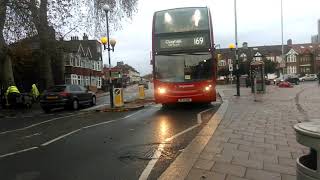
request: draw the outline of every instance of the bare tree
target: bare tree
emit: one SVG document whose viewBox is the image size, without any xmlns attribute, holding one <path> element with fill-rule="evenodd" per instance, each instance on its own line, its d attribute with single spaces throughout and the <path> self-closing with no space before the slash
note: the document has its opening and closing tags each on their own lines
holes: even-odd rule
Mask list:
<svg viewBox="0 0 320 180">
<path fill-rule="evenodd" d="M 1 0 L 0 3 L 0 80 L 1 84 L 5 86 L 5 87 L 8 86 L 9 82 L 14 82 L 14 78 L 12 70 L 12 64 L 11 59 L 9 55 L 9 49 L 7 44 L 6 43 L 3 32 L 4 30 L 6 20 L 7 16 L 7 7 L 9 0 Z"/>
<path fill-rule="evenodd" d="M 0 74 L 4 81 L 13 80 L 13 75 L 7 42 L 16 42 L 16 41 L 26 37 L 38 36 L 40 45 L 40 59 L 39 63 L 40 67 L 39 76 L 45 87 L 53 85 L 53 78 L 51 66 L 51 59 L 56 50 L 55 44 L 56 44 L 54 33 L 59 36 L 62 37 L 71 32 L 89 32 L 88 34 L 92 37 L 99 37 L 105 34 L 106 31 L 105 14 L 102 9 L 103 4 L 107 4 L 111 7 L 110 14 L 110 19 L 111 29 L 116 29 L 120 27 L 120 23 L 123 18 L 130 18 L 136 10 L 137 2 L 139 0 L 0 0 L 0 29 L 2 33 L 0 33 L 0 63 L 1 67 L 6 67 L 7 72 L 1 69 Z"/>
</svg>

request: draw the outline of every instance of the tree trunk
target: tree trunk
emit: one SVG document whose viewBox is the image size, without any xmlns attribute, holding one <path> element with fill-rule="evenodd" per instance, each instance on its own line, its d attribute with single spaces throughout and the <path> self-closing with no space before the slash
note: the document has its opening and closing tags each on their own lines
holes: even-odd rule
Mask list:
<svg viewBox="0 0 320 180">
<path fill-rule="evenodd" d="M 31 12 L 33 17 L 33 21 L 37 30 L 39 38 L 40 48 L 40 57 L 39 61 L 40 69 L 40 80 L 41 80 L 40 84 L 42 85 L 41 89 L 46 88 L 53 85 L 53 79 L 50 54 L 52 54 L 50 49 L 50 45 L 49 28 L 47 14 L 47 9 L 48 1 L 46 0 L 41 0 L 40 4 L 40 8 L 37 8 L 36 2 L 35 0 L 31 0 Z"/>
<path fill-rule="evenodd" d="M 41 30 L 42 31 L 38 31 L 39 35 L 40 45 L 40 56 L 41 58 L 39 59 L 40 71 L 40 79 L 41 79 L 44 86 L 44 88 L 48 88 L 48 87 L 53 85 L 53 80 L 51 64 L 50 49 L 48 37 L 48 33 Z M 47 28 L 42 28 L 45 29 Z"/>
<path fill-rule="evenodd" d="M 4 0 L 0 1 L 0 84 L 1 84 L 5 87 L 6 87 L 10 84 L 8 83 L 14 83 L 14 78 L 13 74 L 12 67 L 11 59 L 8 52 L 9 52 L 9 50 L 4 38 L 3 33 L 4 26 L 6 18 L 6 13 L 8 0 Z"/>
<path fill-rule="evenodd" d="M 3 59 L 2 66 L 2 80 L 4 87 L 6 87 L 13 83 L 14 83 L 14 77 L 12 67 L 11 57 L 9 55 L 5 55 L 7 56 Z"/>
</svg>

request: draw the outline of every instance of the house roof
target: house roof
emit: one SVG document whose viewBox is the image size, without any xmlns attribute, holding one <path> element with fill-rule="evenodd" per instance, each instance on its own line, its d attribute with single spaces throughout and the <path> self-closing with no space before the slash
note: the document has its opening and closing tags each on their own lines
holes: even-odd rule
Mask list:
<svg viewBox="0 0 320 180">
<path fill-rule="evenodd" d="M 98 60 L 102 56 L 101 53 L 98 52 L 97 48 L 102 45 L 97 41 L 95 40 L 72 40 L 70 41 L 61 41 L 63 49 L 67 52 L 71 52 L 76 53 L 80 51 L 81 55 L 83 56 L 87 56 L 91 59 Z"/>
<path fill-rule="evenodd" d="M 309 54 L 315 51 L 320 50 L 320 45 L 318 44 L 307 43 L 305 44 L 296 44 L 291 46 L 290 48 L 297 52 L 299 54 Z"/>
<path fill-rule="evenodd" d="M 267 46 L 257 46 L 244 48 L 240 47 L 238 51 L 240 55 L 244 53 L 245 54 L 246 54 L 248 58 L 252 57 L 258 52 L 263 56 L 281 56 L 282 52 L 282 46 L 280 45 L 269 45 Z M 320 44 L 305 43 L 305 44 L 284 45 L 284 54 L 286 54 L 292 49 L 293 49 L 299 54 L 309 53 L 313 53 L 315 51 L 319 51 L 320 53 Z M 234 51 L 232 51 L 228 48 L 223 48 L 225 49 L 217 49 L 216 52 L 222 54 L 223 58 L 229 58 L 235 56 L 233 55 Z"/>
</svg>

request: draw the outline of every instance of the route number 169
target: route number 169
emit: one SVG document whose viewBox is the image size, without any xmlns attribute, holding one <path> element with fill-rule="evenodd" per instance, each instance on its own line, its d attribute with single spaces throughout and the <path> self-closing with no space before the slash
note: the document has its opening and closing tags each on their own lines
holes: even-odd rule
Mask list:
<svg viewBox="0 0 320 180">
<path fill-rule="evenodd" d="M 194 45 L 203 45 L 204 41 L 204 38 L 202 37 L 197 37 L 195 38 L 194 39 Z"/>
</svg>

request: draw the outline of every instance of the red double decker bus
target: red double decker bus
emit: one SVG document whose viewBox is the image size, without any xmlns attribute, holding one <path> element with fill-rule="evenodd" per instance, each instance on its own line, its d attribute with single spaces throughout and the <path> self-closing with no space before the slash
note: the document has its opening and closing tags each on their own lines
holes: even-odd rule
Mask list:
<svg viewBox="0 0 320 180">
<path fill-rule="evenodd" d="M 152 62 L 153 68 L 154 90 L 155 101 L 164 105 L 169 104 L 173 104 L 183 102 L 192 102 L 209 103 L 216 100 L 216 70 L 217 66 L 216 59 L 214 55 L 214 42 L 211 18 L 210 10 L 206 7 L 190 7 L 184 8 L 171 9 L 155 12 L 153 19 L 152 44 Z"/>
</svg>

